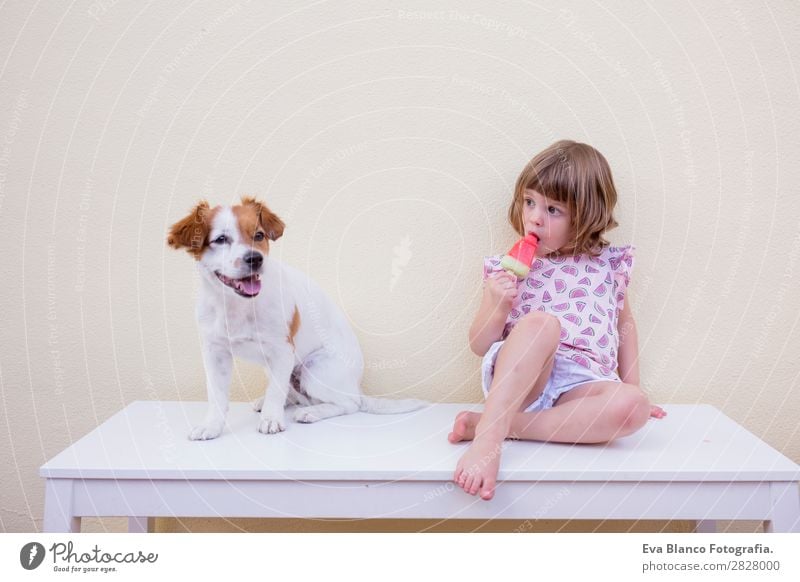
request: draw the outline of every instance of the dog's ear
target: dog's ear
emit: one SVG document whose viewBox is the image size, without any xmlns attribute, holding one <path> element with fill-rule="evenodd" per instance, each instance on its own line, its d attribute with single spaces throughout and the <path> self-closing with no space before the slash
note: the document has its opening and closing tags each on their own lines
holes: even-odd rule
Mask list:
<svg viewBox="0 0 800 582">
<path fill-rule="evenodd" d="M 176 249 L 184 248 L 198 260 L 207 244 L 207 239 L 210 228 L 211 218 L 210 214 L 211 210 L 206 201 L 200 201 L 190 213 L 171 227 L 167 239 L 168 245 Z"/>
<path fill-rule="evenodd" d="M 265 205 L 251 197 L 243 197 L 241 202 L 244 207 L 250 206 L 254 207 L 259 217 L 260 224 L 264 227 L 267 236 L 270 240 L 274 241 L 282 236 L 285 228 L 284 222 Z"/>
</svg>

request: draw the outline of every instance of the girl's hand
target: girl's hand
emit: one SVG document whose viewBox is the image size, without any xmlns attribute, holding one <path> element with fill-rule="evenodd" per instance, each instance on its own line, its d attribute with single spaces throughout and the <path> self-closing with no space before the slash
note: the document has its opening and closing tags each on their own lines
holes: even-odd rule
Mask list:
<svg viewBox="0 0 800 582">
<path fill-rule="evenodd" d="M 506 313 L 510 311 L 518 295 L 518 285 L 516 276 L 504 271 L 501 271 L 490 274 L 486 279 L 484 289 L 484 293 L 497 308 L 502 308 Z"/>
</svg>

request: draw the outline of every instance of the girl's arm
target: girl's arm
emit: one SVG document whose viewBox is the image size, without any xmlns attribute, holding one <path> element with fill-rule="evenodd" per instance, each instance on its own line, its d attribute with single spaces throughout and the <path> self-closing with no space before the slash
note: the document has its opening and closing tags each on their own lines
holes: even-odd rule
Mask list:
<svg viewBox="0 0 800 582">
<path fill-rule="evenodd" d="M 638 341 L 638 336 L 635 322 L 629 305 L 630 301 L 625 301 L 618 322 L 618 331 L 620 340 L 619 349 L 619 374 L 622 382 L 634 385 L 641 388 L 639 372 Z M 651 405 L 651 417 L 659 419 L 664 417 L 668 414 L 659 405 Z"/>
<path fill-rule="evenodd" d="M 469 342 L 470 348 L 477 356 L 484 356 L 493 343 L 500 340 L 507 318 L 517 294 L 517 283 L 516 278 L 504 272 L 493 275 L 486 279 L 483 294 L 482 302 L 469 330 Z"/>
<path fill-rule="evenodd" d="M 630 300 L 626 298 L 618 320 L 619 346 L 618 362 L 620 379 L 625 383 L 640 386 L 638 342 L 638 337 L 636 325 L 630 307 Z"/>
</svg>

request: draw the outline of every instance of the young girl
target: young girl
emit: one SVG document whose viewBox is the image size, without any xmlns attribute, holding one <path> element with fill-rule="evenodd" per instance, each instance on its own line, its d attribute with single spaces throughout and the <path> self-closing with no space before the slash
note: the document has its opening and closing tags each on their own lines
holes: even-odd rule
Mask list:
<svg viewBox="0 0 800 582">
<path fill-rule="evenodd" d="M 561 140 L 540 153 L 528 163 L 517 180 L 508 220 L 520 235 L 535 234 L 540 240 L 528 278 L 521 281 L 500 267 L 500 256 L 485 260 L 483 300 L 468 335 L 472 351 L 483 358 L 483 387 L 486 398 L 484 413 L 461 412 L 456 418 L 449 442 L 473 441 L 458 463 L 453 480 L 467 492 L 487 500 L 493 497 L 503 441 L 507 438 L 572 443 L 601 443 L 636 432 L 652 416 L 663 417 L 664 411 L 650 405 L 640 386 L 636 327 L 625 295 L 633 262 L 633 246 L 611 247 L 602 235 L 618 224 L 612 216 L 617 197 L 608 161 L 590 145 Z"/>
</svg>

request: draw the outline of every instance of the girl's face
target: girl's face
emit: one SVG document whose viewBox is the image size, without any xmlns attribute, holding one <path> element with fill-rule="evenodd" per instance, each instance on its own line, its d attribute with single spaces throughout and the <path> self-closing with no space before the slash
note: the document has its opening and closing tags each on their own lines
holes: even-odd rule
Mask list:
<svg viewBox="0 0 800 582">
<path fill-rule="evenodd" d="M 573 238 L 573 230 L 571 226 L 571 219 L 566 204 L 550 200 L 535 190 L 525 189 L 523 204 L 523 224 L 526 234 L 533 233 L 540 239 L 535 256 L 545 256 L 558 250 L 570 243 Z"/>
</svg>

